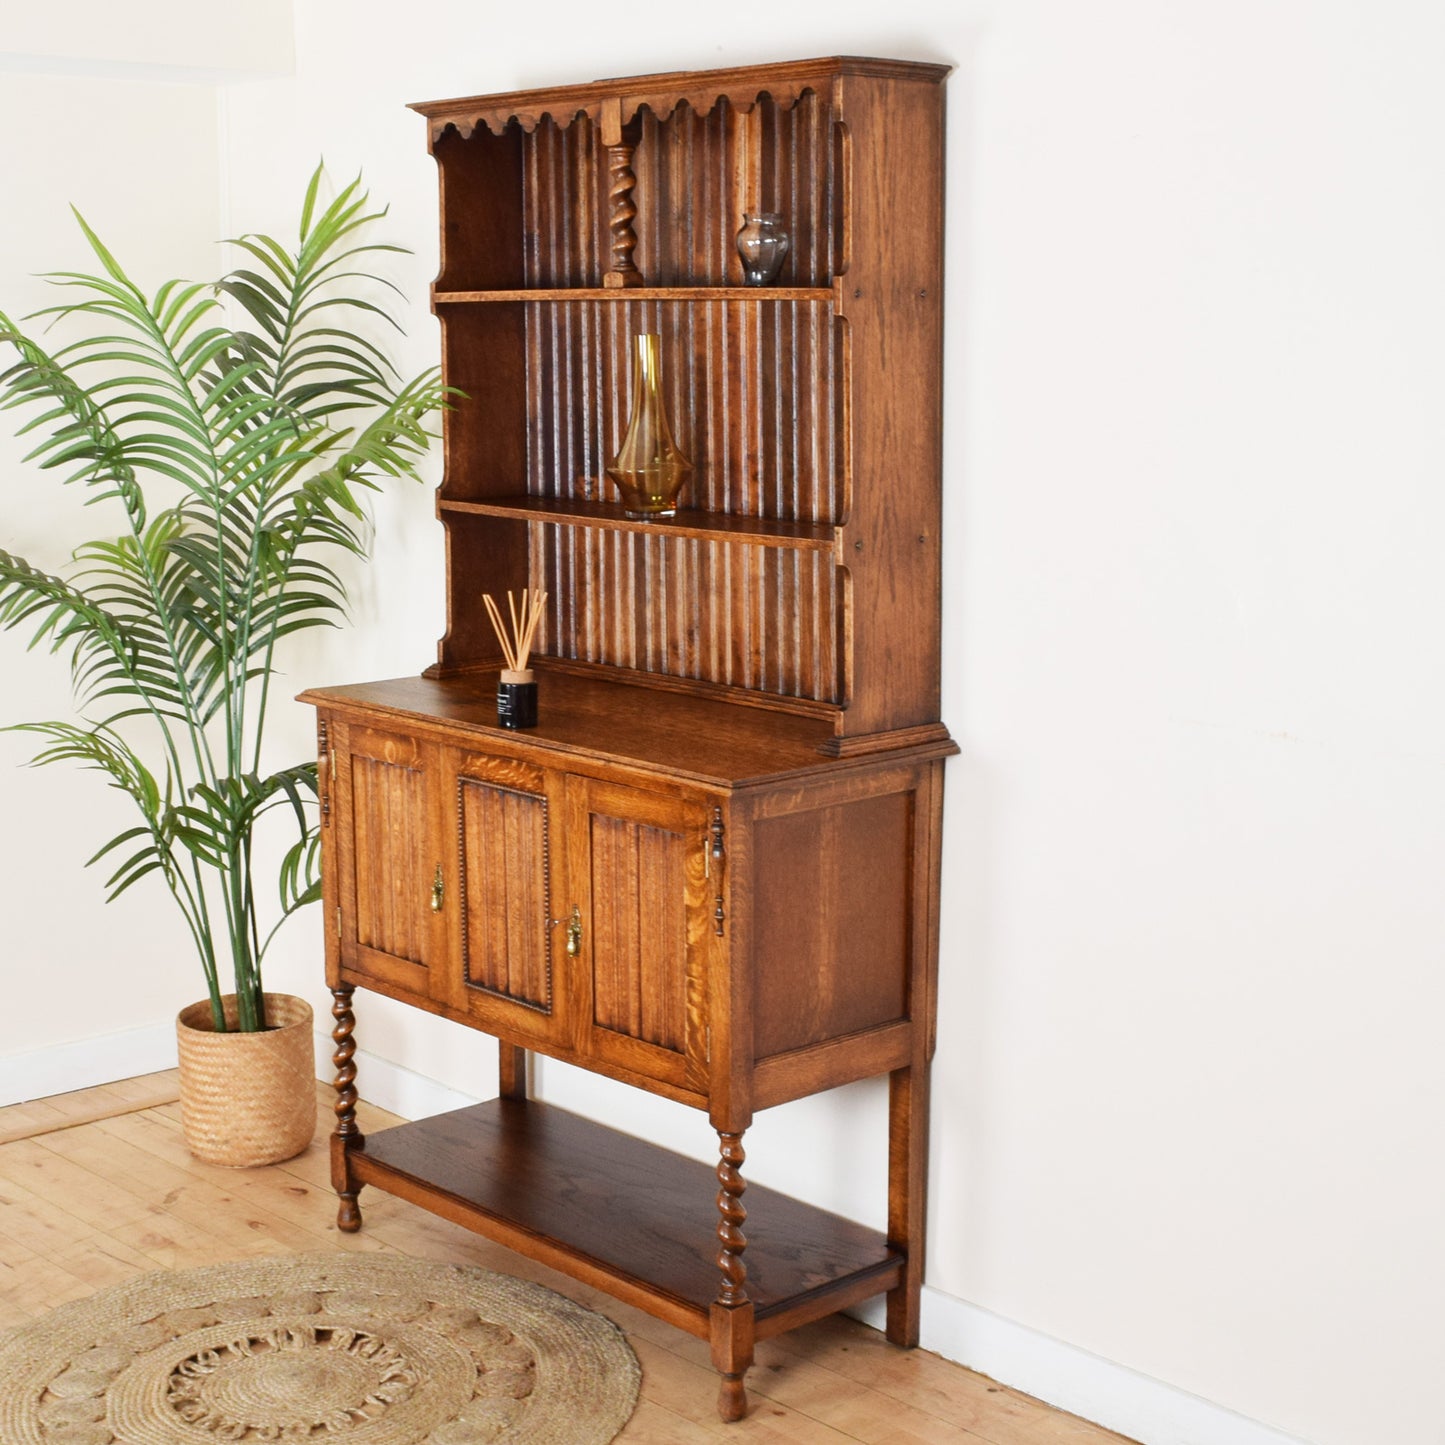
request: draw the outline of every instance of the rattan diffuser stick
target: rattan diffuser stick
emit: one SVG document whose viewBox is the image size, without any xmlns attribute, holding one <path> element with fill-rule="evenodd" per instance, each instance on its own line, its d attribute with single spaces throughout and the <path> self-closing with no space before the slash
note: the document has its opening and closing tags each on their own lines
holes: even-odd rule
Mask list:
<svg viewBox="0 0 1445 1445">
<path fill-rule="evenodd" d="M 509 633 L 498 607 L 490 594 L 484 594 L 483 599 L 507 664 L 506 672 L 526 675 L 508 678 L 504 672 L 503 681 L 531 681 L 531 675 L 527 666 L 536 632 L 547 597 L 546 591 L 527 589 L 521 593 L 520 607 L 510 589 L 507 596 L 511 625 Z"/>
</svg>

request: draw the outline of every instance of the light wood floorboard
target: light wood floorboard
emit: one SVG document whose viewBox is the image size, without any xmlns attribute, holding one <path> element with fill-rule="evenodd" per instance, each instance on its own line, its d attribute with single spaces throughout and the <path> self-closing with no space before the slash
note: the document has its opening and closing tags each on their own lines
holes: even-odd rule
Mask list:
<svg viewBox="0 0 1445 1445">
<path fill-rule="evenodd" d="M 0 1144 L 110 1117 L 120 1113 L 148 1108 L 178 1100 L 177 1070 L 168 1070 L 157 1073 L 0 1109 Z"/>
<path fill-rule="evenodd" d="M 723 1426 L 715 1415 L 716 1382 L 705 1342 L 395 1198 L 367 1189 L 362 1197 L 366 1227 L 350 1237 L 336 1231 L 325 1139 L 331 1125 L 330 1108 L 321 1109 L 316 1143 L 298 1158 L 274 1167 L 234 1172 L 202 1164 L 190 1157 L 182 1137 L 174 1071 L 0 1109 L 0 1329 L 21 1324 L 60 1304 L 150 1269 L 187 1267 L 244 1256 L 332 1249 L 397 1252 L 486 1267 L 539 1282 L 609 1316 L 625 1330 L 643 1368 L 642 1401 L 619 1440 L 632 1445 L 697 1445 L 737 1439 L 796 1445 L 1121 1445 L 1122 1437 L 1055 1410 L 929 1353 L 894 1349 L 875 1331 L 839 1315 L 761 1344 L 747 1383 L 753 1411 L 744 1422 Z M 400 1121 L 364 1104 L 358 1116 L 366 1132 Z"/>
</svg>

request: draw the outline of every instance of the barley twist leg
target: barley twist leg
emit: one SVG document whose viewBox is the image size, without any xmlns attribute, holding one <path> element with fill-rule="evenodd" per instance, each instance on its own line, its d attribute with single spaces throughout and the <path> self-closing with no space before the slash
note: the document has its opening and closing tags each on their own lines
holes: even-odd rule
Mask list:
<svg viewBox="0 0 1445 1445">
<path fill-rule="evenodd" d="M 363 1137 L 356 1120 L 357 1101 L 354 1033 L 355 1017 L 351 1007 L 353 986 L 333 988 L 333 1032 L 336 1100 L 334 1106 L 337 1124 L 331 1142 L 332 1181 L 339 1198 L 337 1223 L 340 1230 L 350 1233 L 361 1229 L 362 1219 L 358 1203 L 359 1186 L 353 1178 L 349 1163 L 350 1151 L 363 1143 Z"/>
<path fill-rule="evenodd" d="M 744 1418 L 749 1407 L 743 1381 L 754 1354 L 754 1309 L 746 1290 L 746 1267 L 742 1256 L 747 1242 L 743 1230 L 747 1215 L 741 1199 L 746 1186 L 740 1171 L 745 1159 L 741 1133 L 720 1132 L 720 1156 L 717 1172 L 719 1187 L 716 1203 L 719 1214 L 716 1236 L 719 1246 L 717 1265 L 721 1276 L 718 1294 L 711 1311 L 712 1357 L 721 1377 L 718 1401 L 719 1416 L 726 1422 Z"/>
</svg>

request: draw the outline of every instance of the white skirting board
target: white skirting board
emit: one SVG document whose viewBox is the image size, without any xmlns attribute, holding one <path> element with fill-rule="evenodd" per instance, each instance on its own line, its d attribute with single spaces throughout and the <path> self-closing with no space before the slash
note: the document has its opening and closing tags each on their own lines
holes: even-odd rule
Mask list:
<svg viewBox="0 0 1445 1445">
<path fill-rule="evenodd" d="M 366 1102 L 408 1120 L 430 1117 L 481 1102 L 484 1096 L 464 1094 L 441 1083 L 362 1049 L 357 1049 L 354 1059 L 360 1085 L 359 1094 Z M 316 1056 L 319 1075 L 327 1082 L 331 1082 L 330 1061 L 334 1045 L 330 1033 L 317 1029 L 316 1034 Z"/>
<path fill-rule="evenodd" d="M 1116 1431 L 1144 1445 L 1310 1445 L 1280 1431 L 925 1285 L 922 1299 L 921 1346 L 1056 1407 Z M 0 1059 L 0 1105 L 18 1103 L 176 1066 L 174 1026 L 170 1023 Z M 407 1119 L 426 1117 L 477 1103 L 479 1099 L 360 1049 L 355 1056 L 367 1101 Z M 332 1046 L 330 1034 L 317 1030 L 318 1073 L 327 1078 Z M 869 1302 L 855 1312 L 860 1319 L 882 1328 L 882 1300 Z"/>
<path fill-rule="evenodd" d="M 926 1285 L 922 1289 L 920 1330 L 922 1347 L 1030 1396 L 1147 1445 L 1310 1445 L 1304 1441 L 1080 1348 L 1053 1338 Z M 874 1299 L 850 1313 L 881 1330 L 884 1325 L 884 1302 Z"/>
<path fill-rule="evenodd" d="M 0 1058 L 0 1106 L 26 1102 L 173 1068 L 178 1064 L 174 1021 L 143 1027 L 12 1056 Z"/>
</svg>

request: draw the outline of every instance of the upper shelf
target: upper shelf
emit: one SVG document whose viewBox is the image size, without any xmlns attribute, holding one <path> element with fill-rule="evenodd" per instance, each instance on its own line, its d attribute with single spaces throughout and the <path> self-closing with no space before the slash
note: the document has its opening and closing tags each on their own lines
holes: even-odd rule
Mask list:
<svg viewBox="0 0 1445 1445">
<path fill-rule="evenodd" d="M 575 287 L 531 287 L 494 290 L 437 290 L 432 293 L 434 306 L 448 305 L 524 302 L 828 302 L 834 299 L 835 291 L 830 287 L 798 287 L 776 286 L 759 287 L 717 286 L 611 287 L 579 286 Z"/>
<path fill-rule="evenodd" d="M 451 126 L 465 139 L 480 125 L 498 135 L 514 122 L 528 134 L 547 116 L 564 128 L 582 114 L 600 125 L 607 110 L 615 123 L 625 124 L 644 106 L 663 120 L 684 102 L 697 114 L 705 114 L 724 97 L 737 109 L 747 111 L 763 93 L 788 106 L 807 90 L 823 91 L 845 75 L 926 79 L 941 83 L 951 67 L 945 65 L 860 57 L 832 57 L 757 66 L 607 79 L 566 87 L 511 92 L 413 104 L 411 108 L 427 117 L 433 141 Z"/>
<path fill-rule="evenodd" d="M 825 93 L 807 90 L 786 107 L 765 93 L 744 109 L 722 99 L 704 115 L 680 105 L 665 120 L 646 107 L 627 125 L 596 123 L 584 112 L 559 123 L 549 112 L 530 129 L 445 126 L 431 145 L 441 176 L 445 219 L 437 293 L 596 290 L 748 292 L 735 239 L 748 213 L 779 213 L 792 244 L 774 286 L 760 289 L 776 295 L 785 290 L 824 291 L 842 270 L 840 158 L 845 147 Z"/>
</svg>

